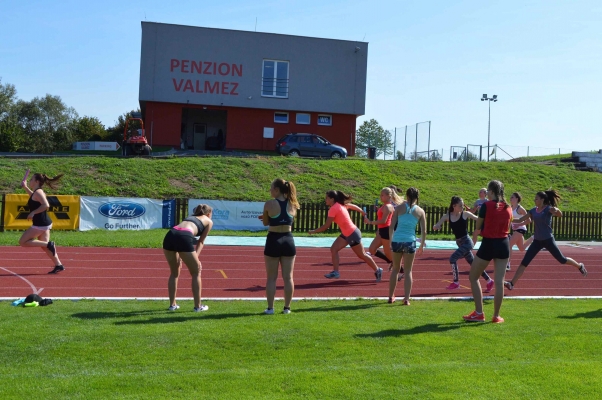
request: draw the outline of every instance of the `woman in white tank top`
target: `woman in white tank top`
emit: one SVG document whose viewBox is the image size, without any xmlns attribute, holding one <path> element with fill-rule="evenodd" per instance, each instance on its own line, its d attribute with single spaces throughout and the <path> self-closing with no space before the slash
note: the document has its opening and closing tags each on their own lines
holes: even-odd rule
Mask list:
<svg viewBox="0 0 602 400">
<path fill-rule="evenodd" d="M 527 233 L 527 226 L 523 223 L 512 223 L 512 233 L 509 238 L 510 254 L 506 270 L 510 272 L 511 266 L 512 249 L 515 244 L 521 252 L 522 251 L 526 250 L 533 241 L 533 235 L 526 242 L 524 239 L 524 234 Z M 510 201 L 514 219 L 519 219 L 528 213 L 520 204 L 522 197 L 519 192 L 515 192 L 510 196 Z"/>
</svg>

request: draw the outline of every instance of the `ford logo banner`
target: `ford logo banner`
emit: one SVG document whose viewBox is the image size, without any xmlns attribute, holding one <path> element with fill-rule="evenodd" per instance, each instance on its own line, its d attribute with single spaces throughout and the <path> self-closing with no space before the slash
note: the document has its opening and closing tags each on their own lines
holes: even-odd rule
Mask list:
<svg viewBox="0 0 602 400">
<path fill-rule="evenodd" d="M 111 202 L 105 203 L 100 206 L 98 210 L 100 214 L 106 217 L 116 219 L 128 219 L 137 218 L 145 214 L 145 207 L 140 204 L 131 202 L 123 201 L 119 201 L 117 202 Z"/>
</svg>

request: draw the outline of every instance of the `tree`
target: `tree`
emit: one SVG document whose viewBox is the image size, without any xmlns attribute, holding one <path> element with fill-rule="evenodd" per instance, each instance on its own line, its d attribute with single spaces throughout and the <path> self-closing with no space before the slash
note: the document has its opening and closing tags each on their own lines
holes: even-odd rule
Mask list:
<svg viewBox="0 0 602 400">
<path fill-rule="evenodd" d="M 23 132 L 18 123 L 17 117 L 15 112 L 16 108 L 17 92 L 14 85 L 10 84 L 2 84 L 1 79 L 0 80 L 0 151 L 12 152 L 17 151 L 20 149 L 24 142 L 25 137 Z"/>
<path fill-rule="evenodd" d="M 83 141 L 102 141 L 107 135 L 107 131 L 103 125 L 98 118 L 85 116 L 74 121 L 72 125 L 72 137 L 74 142 Z"/>
<path fill-rule="evenodd" d="M 462 155 L 456 160 L 461 161 L 479 161 L 479 156 L 474 153 L 470 151 L 466 150 L 466 151 L 462 153 Z"/>
<path fill-rule="evenodd" d="M 403 161 L 401 160 L 405 160 L 405 156 L 402 151 L 398 150 L 397 149 L 396 156 L 396 160 Z"/>
<path fill-rule="evenodd" d="M 126 120 L 132 117 L 132 113 L 140 113 L 140 109 L 136 109 L 119 116 L 116 123 L 113 127 L 107 128 L 107 134 L 104 140 L 111 141 L 115 141 L 122 144 Z M 133 130 L 141 128 L 139 121 L 132 121 L 134 122 L 130 125 Z"/>
<path fill-rule="evenodd" d="M 359 157 L 367 157 L 369 147 L 376 147 L 376 157 L 377 157 L 383 154 L 388 155 L 393 155 L 393 144 L 391 138 L 392 137 L 391 132 L 383 129 L 375 119 L 372 119 L 364 122 L 356 132 L 356 152 Z"/>
</svg>

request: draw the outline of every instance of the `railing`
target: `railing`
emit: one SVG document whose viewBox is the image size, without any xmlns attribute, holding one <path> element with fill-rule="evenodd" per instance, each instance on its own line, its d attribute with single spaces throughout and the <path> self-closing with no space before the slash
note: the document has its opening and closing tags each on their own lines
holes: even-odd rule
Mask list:
<svg viewBox="0 0 602 400">
<path fill-rule="evenodd" d="M 602 240 L 602 212 L 581 212 L 569 211 L 564 213 L 562 218 L 553 218 L 554 237 L 559 240 Z M 293 227 L 293 232 L 306 232 L 312 229 L 316 229 L 324 224 L 327 218 L 328 208 L 325 204 L 321 203 L 303 203 L 297 213 Z M 428 206 L 423 208 L 426 215 L 426 221 L 427 235 L 433 237 L 452 234 L 449 224 L 444 224 L 441 230 L 435 232 L 432 228 L 443 215 L 449 211 L 447 207 Z M 362 233 L 373 233 L 377 230 L 375 225 L 365 225 L 362 213 L 350 212 L 351 219 Z M 188 215 L 188 199 L 182 198 L 176 198 L 175 220 L 180 221 Z M 0 201 L 0 232 L 4 232 L 5 195 L 2 195 Z M 376 210 L 374 205 L 357 205 L 366 208 L 369 220 L 376 220 Z M 338 227 L 334 222 L 326 232 L 335 233 L 339 231 Z M 468 219 L 468 231 L 473 232 L 475 221 Z M 527 237 L 533 233 L 533 225 L 529 224 Z"/>
</svg>

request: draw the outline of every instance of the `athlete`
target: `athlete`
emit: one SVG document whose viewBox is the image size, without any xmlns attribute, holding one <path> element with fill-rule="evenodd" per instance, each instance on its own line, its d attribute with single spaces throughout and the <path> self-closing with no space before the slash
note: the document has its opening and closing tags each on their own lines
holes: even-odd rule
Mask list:
<svg viewBox="0 0 602 400">
<path fill-rule="evenodd" d="M 524 236 L 527 232 L 527 225 L 524 223 L 512 223 L 512 233 L 509 238 L 510 254 L 510 258 L 506 267 L 507 272 L 511 270 L 511 257 L 514 245 L 516 245 L 520 251 L 524 251 L 533 242 L 534 238 L 532 235 L 527 241 L 524 240 Z M 510 198 L 511 205 L 513 212 L 513 219 L 519 219 L 528 213 L 521 204 L 522 197 L 519 192 L 514 192 Z"/>
<path fill-rule="evenodd" d="M 50 231 L 52 227 L 52 221 L 47 212 L 50 205 L 42 188 L 45 184 L 52 189 L 56 189 L 55 184 L 62 178 L 63 174 L 50 178 L 44 174 L 35 173 L 29 181 L 29 187 L 26 180 L 27 174 L 21 183 L 21 185 L 30 196 L 28 202 L 28 208 L 29 212 L 27 219 L 32 221 L 32 226 L 23 233 L 19 241 L 19 245 L 23 247 L 38 247 L 42 249 L 53 262 L 55 266 L 48 274 L 55 274 L 65 270 L 65 268 L 60 261 L 58 256 L 55 242 L 50 240 Z"/>
</svg>

